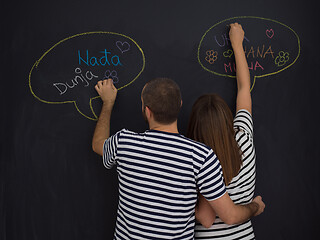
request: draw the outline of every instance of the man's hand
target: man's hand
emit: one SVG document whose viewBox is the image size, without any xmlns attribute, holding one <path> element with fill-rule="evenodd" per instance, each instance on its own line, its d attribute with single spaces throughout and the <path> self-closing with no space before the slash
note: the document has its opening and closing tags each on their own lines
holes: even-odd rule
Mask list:
<svg viewBox="0 0 320 240">
<path fill-rule="evenodd" d="M 237 23 L 232 23 L 234 24 L 230 24 L 230 28 L 229 35 L 232 46 L 235 51 L 238 47 L 242 48 L 242 44 L 244 37 L 244 32 L 241 25 Z"/>
<path fill-rule="evenodd" d="M 100 96 L 104 104 L 105 104 L 110 108 L 112 108 L 114 104 L 117 94 L 117 90 L 115 86 L 113 84 L 113 80 L 111 79 L 106 79 L 101 81 L 100 81 L 96 84 L 95 88 L 98 93 Z"/>
<path fill-rule="evenodd" d="M 251 201 L 257 203 L 259 207 L 257 211 L 254 215 L 254 216 L 258 216 L 259 215 L 263 212 L 265 207 L 265 203 L 262 201 L 262 197 L 260 196 L 258 196 L 256 197 Z"/>
</svg>

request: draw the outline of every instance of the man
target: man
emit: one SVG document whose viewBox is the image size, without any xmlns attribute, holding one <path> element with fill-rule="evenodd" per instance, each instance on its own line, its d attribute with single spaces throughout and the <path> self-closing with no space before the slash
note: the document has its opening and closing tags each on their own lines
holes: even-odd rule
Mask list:
<svg viewBox="0 0 320 240">
<path fill-rule="evenodd" d="M 117 164 L 119 183 L 119 200 L 117 220 L 114 239 L 181 239 L 185 240 L 194 238 L 194 230 L 195 218 L 194 214 L 198 191 L 208 200 L 211 206 L 224 222 L 231 224 L 240 223 L 263 212 L 264 206 L 260 196 L 255 198 L 251 204 L 241 206 L 234 204 L 226 192 L 220 164 L 212 149 L 200 143 L 191 140 L 179 134 L 177 126 L 177 119 L 182 104 L 180 90 L 177 84 L 172 79 L 158 78 L 147 83 L 142 91 L 141 97 L 143 114 L 149 125 L 150 130 L 143 133 L 135 133 L 124 129 L 110 137 L 110 118 L 117 91 L 113 84 L 111 79 L 99 81 L 95 88 L 101 97 L 103 104 L 100 116 L 94 134 L 92 145 L 94 151 L 103 156 L 103 163 L 107 169 Z"/>
</svg>

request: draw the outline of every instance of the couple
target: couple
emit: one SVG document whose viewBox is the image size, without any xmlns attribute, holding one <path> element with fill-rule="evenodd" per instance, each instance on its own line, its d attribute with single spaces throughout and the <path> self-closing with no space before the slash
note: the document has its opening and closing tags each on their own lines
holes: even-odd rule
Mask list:
<svg viewBox="0 0 320 240">
<path fill-rule="evenodd" d="M 241 25 L 236 23 L 230 25 L 230 40 L 235 54 L 238 91 L 236 103 L 236 115 L 234 119 L 228 106 L 218 95 L 212 94 L 201 96 L 193 106 L 188 128 L 187 137 L 179 134 L 177 127 L 177 118 L 182 102 L 179 88 L 176 83 L 169 79 L 160 78 L 152 80 L 144 86 L 141 96 L 143 114 L 149 125 L 150 130 L 143 133 L 137 133 L 124 129 L 110 137 L 110 119 L 112 110 L 117 93 L 111 79 L 98 82 L 95 88 L 101 97 L 103 104 L 93 137 L 92 146 L 94 151 L 103 156 L 103 164 L 107 169 L 116 164 L 119 181 L 119 201 L 114 239 L 205 239 L 214 238 L 218 236 L 222 239 L 253 239 L 254 235 L 250 218 L 263 212 L 265 206 L 260 196 L 253 198 L 255 183 L 255 154 L 252 140 L 253 132 L 253 126 L 251 114 L 250 76 L 242 44 L 244 35 Z"/>
</svg>

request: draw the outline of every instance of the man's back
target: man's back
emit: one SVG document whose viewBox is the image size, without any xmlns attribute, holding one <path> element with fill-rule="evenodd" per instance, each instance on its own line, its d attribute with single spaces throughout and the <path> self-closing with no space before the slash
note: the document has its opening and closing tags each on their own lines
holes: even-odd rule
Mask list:
<svg viewBox="0 0 320 240">
<path fill-rule="evenodd" d="M 104 143 L 103 164 L 109 169 L 116 163 L 119 180 L 119 200 L 115 239 L 193 239 L 194 233 L 194 211 L 197 198 L 197 188 L 207 197 L 212 200 L 221 197 L 225 192 L 220 164 L 212 150 L 179 134 L 151 130 L 144 133 L 139 134 L 126 130 L 122 130 L 111 137 Z"/>
</svg>

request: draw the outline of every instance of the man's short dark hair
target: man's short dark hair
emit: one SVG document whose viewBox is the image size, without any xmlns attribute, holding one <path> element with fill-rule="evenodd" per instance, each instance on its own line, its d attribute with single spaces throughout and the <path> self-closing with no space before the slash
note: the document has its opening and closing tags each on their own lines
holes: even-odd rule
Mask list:
<svg viewBox="0 0 320 240">
<path fill-rule="evenodd" d="M 145 86 L 142 92 L 142 97 L 144 105 L 143 107 L 148 107 L 152 112 L 154 116 L 155 121 L 162 124 L 168 124 L 172 123 L 177 120 L 178 116 L 181 106 L 181 94 L 179 86 L 172 80 L 168 78 L 157 78 L 148 82 Z"/>
</svg>

